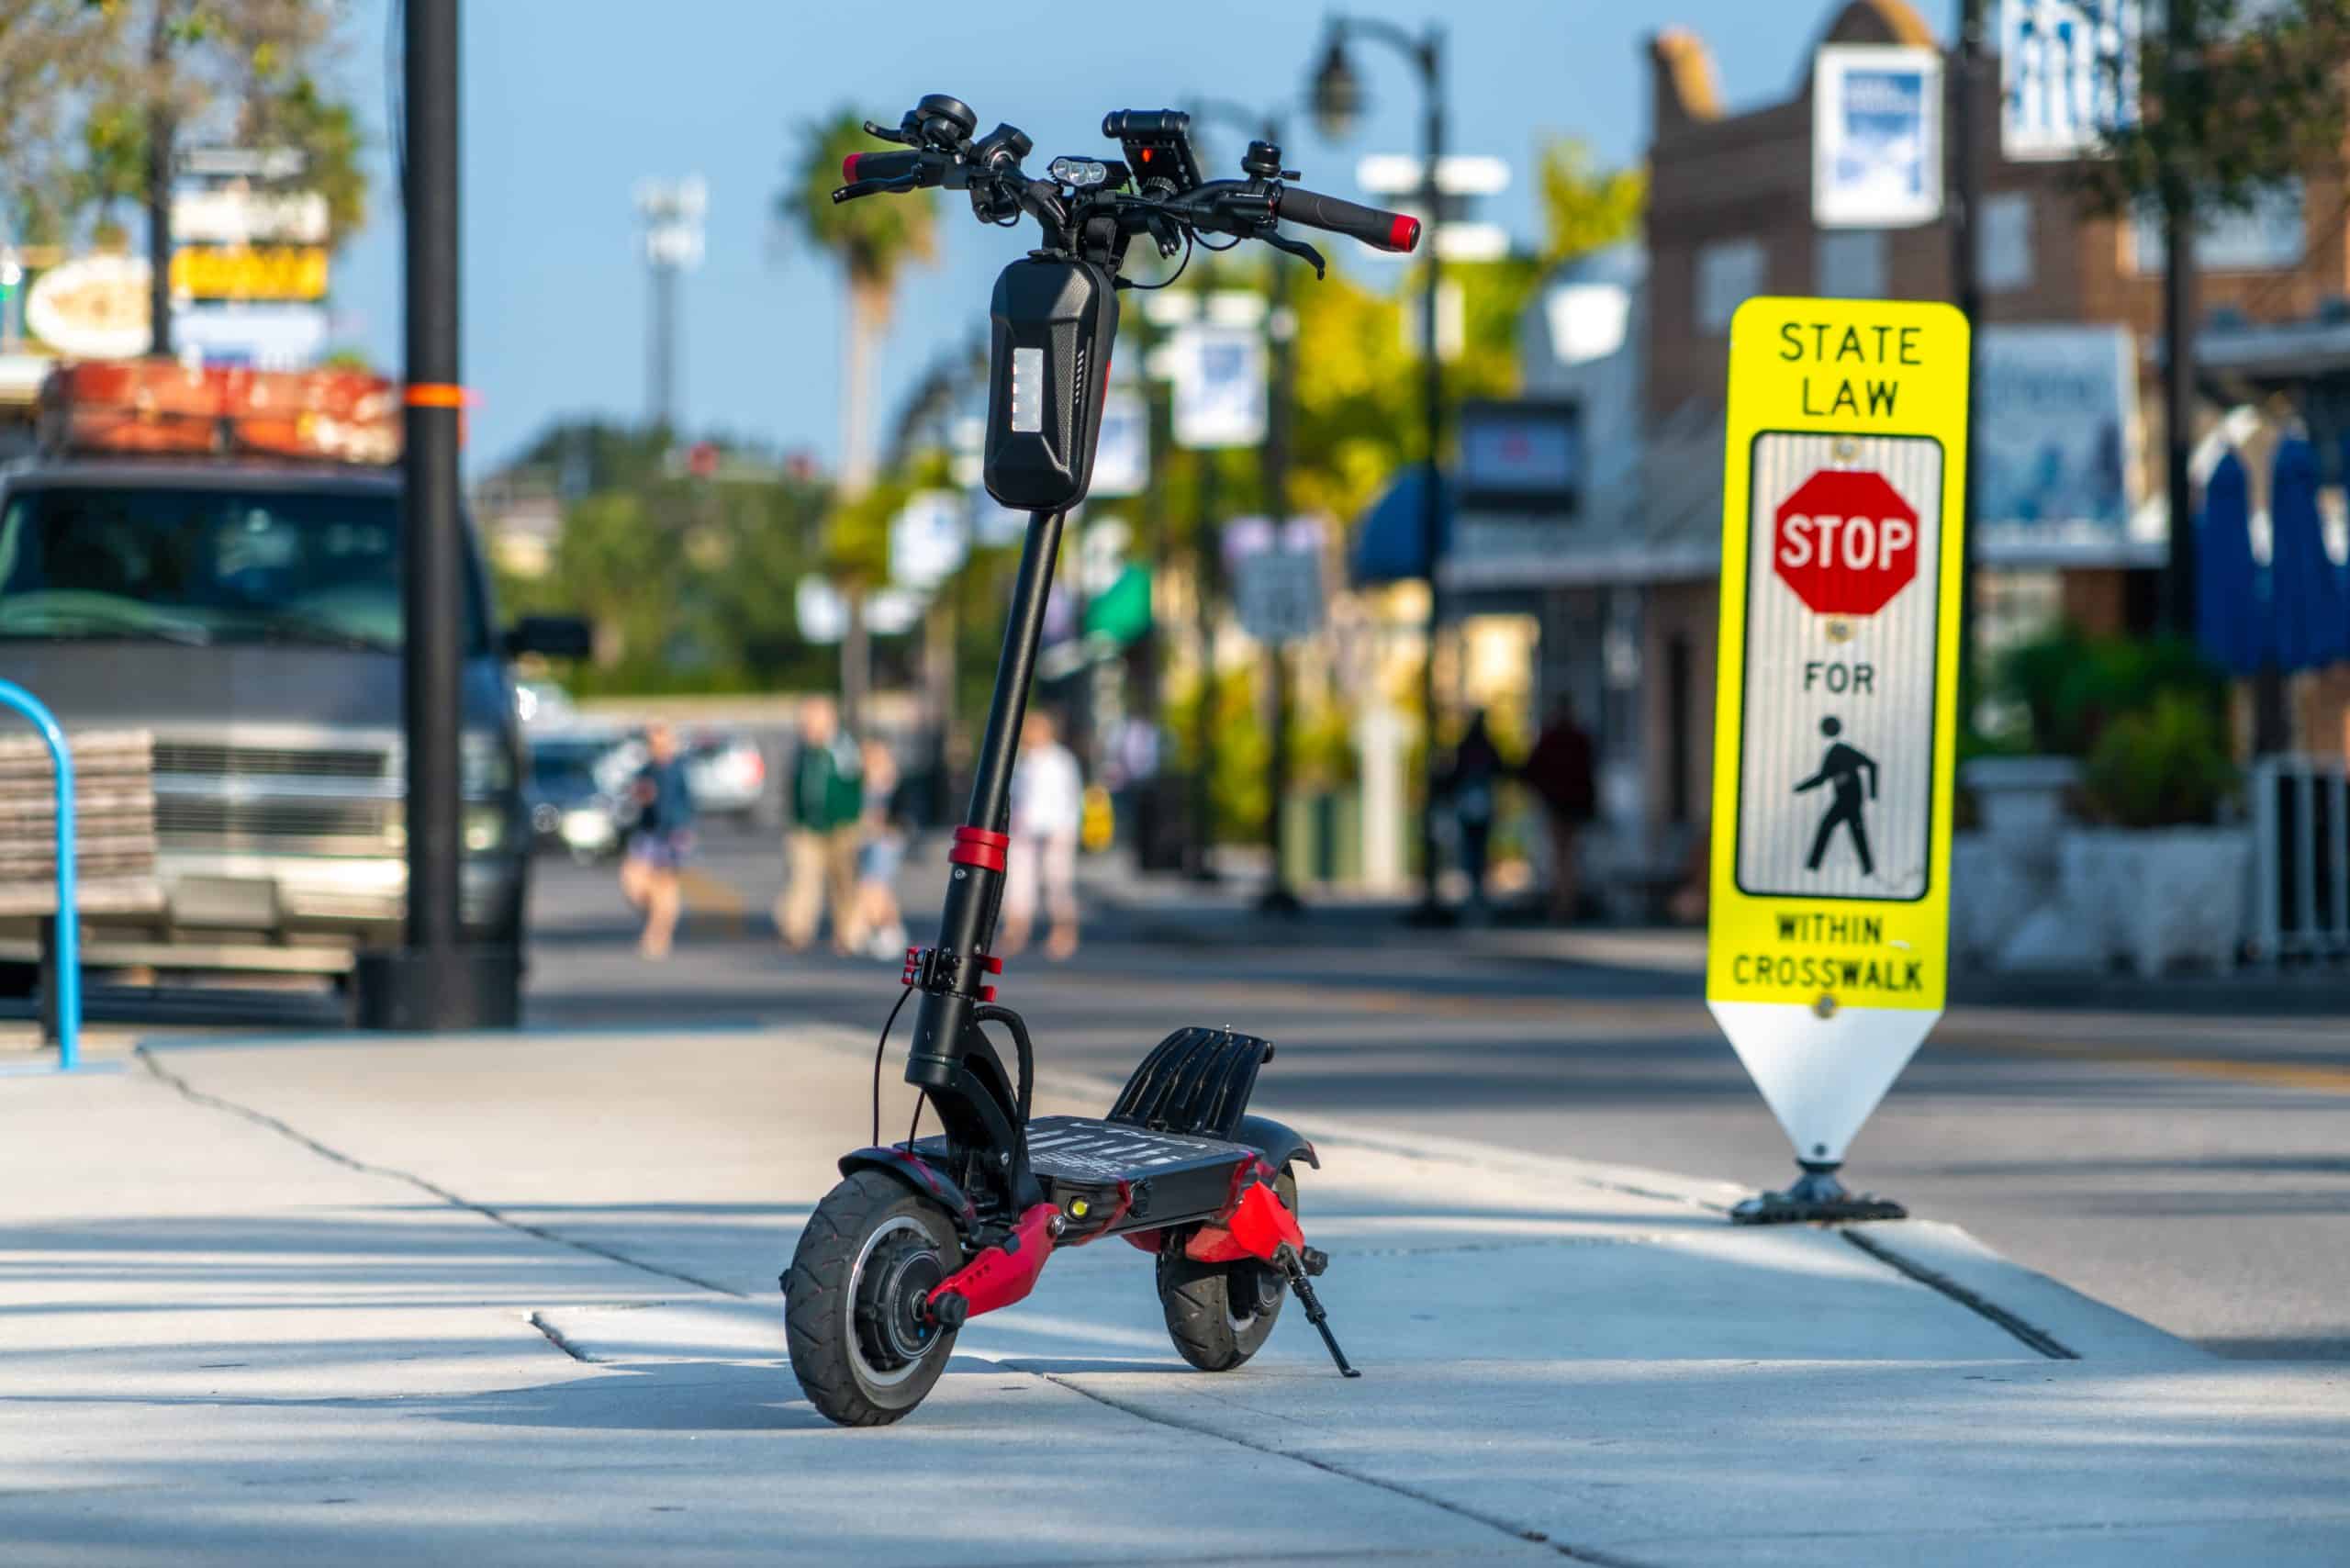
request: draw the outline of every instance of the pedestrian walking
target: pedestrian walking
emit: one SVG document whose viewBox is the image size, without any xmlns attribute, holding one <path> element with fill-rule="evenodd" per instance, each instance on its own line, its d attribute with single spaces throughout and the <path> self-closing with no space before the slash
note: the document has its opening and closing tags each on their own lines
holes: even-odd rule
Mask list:
<svg viewBox="0 0 2350 1568">
<path fill-rule="evenodd" d="M 863 800 L 858 751 L 841 732 L 837 709 L 829 698 L 816 697 L 804 701 L 800 711 L 800 743 L 792 771 L 786 846 L 787 883 L 773 913 L 786 946 L 800 952 L 811 943 L 829 907 L 834 951 L 850 954 L 859 935 L 856 914 L 856 861 Z"/>
<path fill-rule="evenodd" d="M 1052 926 L 1045 951 L 1050 959 L 1065 959 L 1076 952 L 1079 937 L 1079 910 L 1075 883 L 1077 857 L 1083 814 L 1083 781 L 1078 759 L 1058 740 L 1058 723 L 1050 713 L 1040 711 L 1028 715 L 1012 785 L 1011 833 L 999 949 L 1006 957 L 1019 952 L 1027 942 L 1041 895 Z"/>
<path fill-rule="evenodd" d="M 681 903 L 681 872 L 692 848 L 694 807 L 677 737 L 668 725 L 656 723 L 647 732 L 647 759 L 632 781 L 629 792 L 637 808 L 619 877 L 624 898 L 645 915 L 638 950 L 647 958 L 661 959 L 669 954 Z"/>
<path fill-rule="evenodd" d="M 1443 778 L 1442 792 L 1448 799 L 1459 830 L 1461 867 L 1470 882 L 1470 905 L 1472 917 L 1482 919 L 1486 912 L 1484 887 L 1491 834 L 1497 808 L 1497 791 L 1507 769 L 1489 732 L 1486 713 L 1481 709 L 1472 714 Z"/>
<path fill-rule="evenodd" d="M 904 857 L 912 815 L 906 797 L 908 786 L 888 745 L 877 739 L 867 739 L 861 747 L 863 803 L 856 892 L 857 927 L 867 934 L 866 948 L 872 956 L 895 961 L 903 958 L 908 937 L 893 884 Z"/>
<path fill-rule="evenodd" d="M 1831 803 L 1818 827 L 1806 864 L 1807 869 L 1818 872 L 1838 826 L 1847 828 L 1863 876 L 1874 875 L 1874 862 L 1864 823 L 1863 775 L 1866 801 L 1874 801 L 1878 793 L 1878 766 L 1874 759 L 1840 739 L 1842 724 L 1831 715 L 1821 720 L 1820 732 L 1830 743 L 1817 771 L 1793 788 L 1798 794 L 1827 785 L 1833 785 Z"/>
<path fill-rule="evenodd" d="M 1592 739 L 1575 722 L 1572 701 L 1563 696 L 1554 703 L 1545 725 L 1518 774 L 1542 804 L 1549 834 L 1550 868 L 1547 897 L 1548 914 L 1554 924 L 1571 924 L 1578 911 L 1580 890 L 1579 834 L 1596 815 L 1596 779 Z"/>
</svg>

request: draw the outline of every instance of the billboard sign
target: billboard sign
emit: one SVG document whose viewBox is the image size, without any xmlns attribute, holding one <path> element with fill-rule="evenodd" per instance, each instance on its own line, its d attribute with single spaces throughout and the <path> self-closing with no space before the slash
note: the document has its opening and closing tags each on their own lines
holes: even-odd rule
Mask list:
<svg viewBox="0 0 2350 1568">
<path fill-rule="evenodd" d="M 25 304 L 25 326 L 31 334 L 62 355 L 74 358 L 110 359 L 142 355 L 150 345 L 150 267 L 144 258 L 104 253 L 74 258 L 40 273 L 28 289 Z"/>
<path fill-rule="evenodd" d="M 173 342 L 181 351 L 196 353 L 207 364 L 241 364 L 266 370 L 297 369 L 314 364 L 324 352 L 329 335 L 329 315 L 321 305 L 290 302 L 255 302 L 182 306 L 173 312 Z"/>
<path fill-rule="evenodd" d="M 1828 46 L 1818 50 L 1814 65 L 1814 221 L 1823 228 L 1908 227 L 1933 222 L 1942 207 L 1942 61 L 1935 50 L 1874 46 Z"/>
<path fill-rule="evenodd" d="M 2144 8 L 2142 0 L 2001 0 L 1998 43 L 2001 64 L 2001 151 L 2011 161 L 2060 161 L 2096 154 L 2110 130 L 2135 123 L 2139 111 L 2138 51 Z"/>
<path fill-rule="evenodd" d="M 1460 409 L 1459 502 L 1465 508 L 1563 515 L 1572 511 L 1580 496 L 1585 467 L 1579 404 L 1570 399 L 1468 402 Z"/>
<path fill-rule="evenodd" d="M 318 300 L 327 294 L 329 278 L 329 252 L 321 245 L 263 245 L 260 246 L 190 247 L 173 252 L 170 280 L 175 297 L 201 299 L 272 300 Z"/>
<path fill-rule="evenodd" d="M 2136 503 L 2137 357 L 2131 331 L 2120 325 L 1990 325 L 1980 333 L 1976 352 L 1977 397 L 1974 478 L 1977 558 L 2001 564 L 2098 562 L 2121 550 Z"/>
<path fill-rule="evenodd" d="M 175 243 L 243 245 L 268 242 L 319 245 L 330 238 L 330 212 L 325 196 L 317 192 L 271 193 L 229 186 L 183 190 L 173 196 L 172 206 L 172 234 Z"/>
</svg>

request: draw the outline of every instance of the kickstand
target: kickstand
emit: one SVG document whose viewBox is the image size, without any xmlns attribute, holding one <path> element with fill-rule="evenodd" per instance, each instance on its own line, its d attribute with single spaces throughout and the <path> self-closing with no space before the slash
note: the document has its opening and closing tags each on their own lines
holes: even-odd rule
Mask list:
<svg viewBox="0 0 2350 1568">
<path fill-rule="evenodd" d="M 1349 1364 L 1327 1324 L 1326 1316 L 1310 1282 L 1304 1264 L 1293 1249 L 1284 1245 L 1280 1251 L 1278 1260 L 1310 1322 L 1320 1335 L 1342 1376 L 1350 1379 L 1361 1377 L 1360 1372 Z"/>
</svg>

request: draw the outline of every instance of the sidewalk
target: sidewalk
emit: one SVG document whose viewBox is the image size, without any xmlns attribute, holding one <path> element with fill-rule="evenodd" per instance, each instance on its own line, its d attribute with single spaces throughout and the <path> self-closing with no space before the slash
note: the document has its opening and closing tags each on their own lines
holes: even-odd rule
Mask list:
<svg viewBox="0 0 2350 1568">
<path fill-rule="evenodd" d="M 1341 1382 L 1292 1312 L 1256 1363 L 1223 1377 L 1183 1370 L 1159 1324 L 1147 1260 L 1113 1243 L 1058 1258 L 1031 1302 L 971 1326 L 932 1400 L 896 1428 L 841 1432 L 807 1409 L 783 1360 L 776 1276 L 839 1150 L 866 1141 L 871 1041 L 814 1030 L 176 1044 L 109 1078 L 0 1080 L 0 1539 L 10 1564 L 292 1562 L 1046 1563 L 1581 1561 L 1624 1564 L 2337 1563 L 2350 1558 L 2350 1369 L 2221 1362 L 1925 1222 L 1836 1231 L 1733 1229 L 1720 1213 L 1736 1191 L 1699 1179 L 1435 1143 L 1390 1127 L 1314 1126 L 1325 1167 L 1303 1186 L 1308 1234 L 1334 1255 L 1323 1294 L 1363 1380 Z M 1039 1110 L 1099 1110 L 1109 1088 L 1048 1075 Z M 883 1116 L 897 1126 L 910 1101 L 890 1076 Z"/>
</svg>

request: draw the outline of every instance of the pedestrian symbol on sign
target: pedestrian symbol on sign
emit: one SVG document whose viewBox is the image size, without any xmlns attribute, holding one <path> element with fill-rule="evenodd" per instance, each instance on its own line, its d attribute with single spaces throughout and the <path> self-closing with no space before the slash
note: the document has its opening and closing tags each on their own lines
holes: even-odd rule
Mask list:
<svg viewBox="0 0 2350 1568">
<path fill-rule="evenodd" d="M 1838 738 L 1842 728 L 1839 719 L 1831 715 L 1822 719 L 1819 731 L 1831 742 L 1818 770 L 1794 787 L 1796 793 L 1805 793 L 1826 785 L 1833 785 L 1833 799 L 1814 836 L 1805 868 L 1818 872 L 1838 825 L 1847 826 L 1864 877 L 1874 873 L 1874 868 L 1865 828 L 1863 777 L 1865 773 L 1865 800 L 1875 801 L 1878 791 L 1878 767 L 1874 759 Z"/>
</svg>

